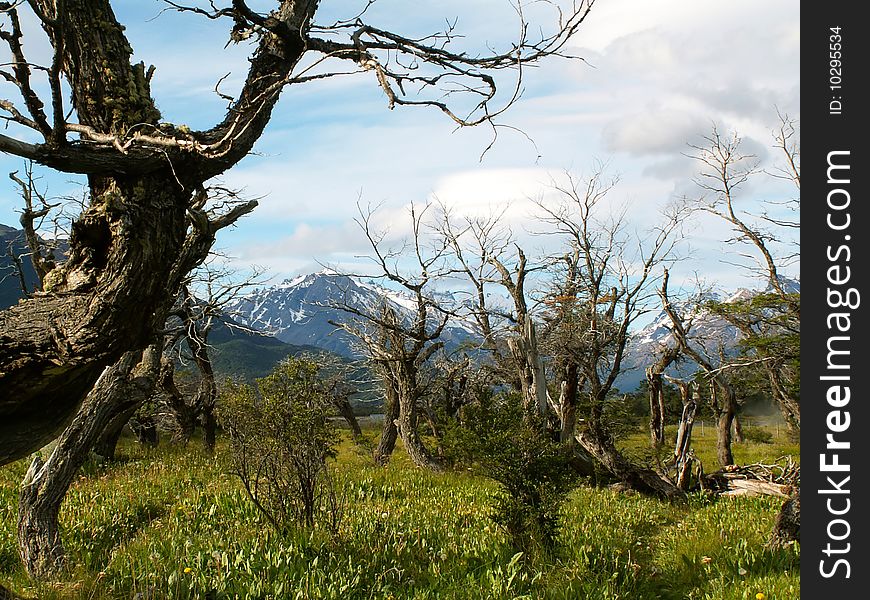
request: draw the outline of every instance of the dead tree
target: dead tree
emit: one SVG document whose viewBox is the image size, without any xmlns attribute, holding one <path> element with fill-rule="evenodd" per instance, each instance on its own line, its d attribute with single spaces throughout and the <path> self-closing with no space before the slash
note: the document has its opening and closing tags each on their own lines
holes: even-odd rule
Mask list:
<svg viewBox="0 0 870 600">
<path fill-rule="evenodd" d="M 652 448 L 657 449 L 664 444 L 665 422 L 665 392 L 663 384 L 663 377 L 665 370 L 679 357 L 679 349 L 675 346 L 665 346 L 660 351 L 657 359 L 649 366 L 645 370 L 649 391 L 650 422 L 649 426 Z"/>
<path fill-rule="evenodd" d="M 48 459 L 43 463 L 38 457 L 33 461 L 22 485 L 19 503 L 19 547 L 22 558 L 29 573 L 34 576 L 56 573 L 63 567 L 63 551 L 57 527 L 57 515 L 66 492 L 88 455 L 109 427 L 113 427 L 127 418 L 154 393 L 160 373 L 160 361 L 163 339 L 153 341 L 145 351 L 132 351 L 125 353 L 117 363 L 104 372 L 69 425 L 63 431 Z M 201 228 L 191 228 L 174 269 L 187 272 L 204 260 L 208 253 L 217 230 L 232 223 L 249 209 L 247 204 L 228 208 L 221 214 L 200 212 L 204 221 Z M 199 196 L 200 207 L 206 205 L 205 190 Z"/>
<path fill-rule="evenodd" d="M 717 456 L 720 466 L 726 466 L 734 464 L 732 449 L 732 424 L 738 408 L 736 394 L 723 369 L 714 365 L 689 339 L 688 332 L 683 317 L 678 314 L 670 300 L 668 293 L 668 273 L 666 269 L 659 295 L 664 309 L 672 323 L 671 332 L 678 345 L 680 352 L 695 361 L 702 369 L 710 384 L 710 405 L 716 417 L 717 425 Z"/>
<path fill-rule="evenodd" d="M 552 278 L 551 291 L 544 299 L 545 308 L 542 317 L 544 323 L 543 346 L 552 364 L 554 387 L 559 391 L 558 401 L 552 404 L 560 421 L 560 442 L 574 446 L 577 421 L 577 410 L 585 384 L 585 373 L 581 366 L 583 358 L 589 351 L 587 332 L 589 325 L 579 292 L 581 260 L 580 249 L 576 247 L 555 261 L 551 273 Z"/>
<path fill-rule="evenodd" d="M 156 69 L 132 62 L 133 49 L 108 0 L 0 2 L 0 38 L 7 48 L 0 72 L 8 87 L 19 94 L 20 102 L 1 101 L 0 109 L 11 133 L 0 135 L 0 150 L 62 172 L 88 175 L 89 202 L 72 226 L 68 260 L 45 275 L 43 291 L 0 314 L 0 464 L 24 456 L 48 442 L 68 423 L 102 371 L 129 350 L 141 350 L 164 324 L 174 293 L 189 270 L 176 269 L 190 226 L 211 241 L 217 229 L 204 216 L 198 198 L 205 182 L 231 168 L 250 152 L 269 122 L 281 92 L 288 86 L 349 73 L 333 65 L 350 64 L 352 73 L 367 72 L 386 95 L 389 106 L 427 106 L 437 108 L 460 125 L 491 124 L 519 97 L 515 84 L 502 106 L 496 106 L 496 91 L 526 63 L 559 54 L 585 18 L 593 1 L 580 2 L 561 12 L 553 32 L 540 35 L 521 18 L 520 38 L 503 51 L 480 53 L 456 47 L 463 38 L 450 29 L 430 36 L 408 37 L 367 23 L 365 14 L 325 24 L 317 20 L 318 0 L 276 0 L 268 14 L 256 12 L 243 0 L 210 4 L 207 9 L 168 1 L 166 6 L 227 22 L 231 41 L 249 40 L 253 49 L 243 87 L 229 100 L 225 117 L 211 128 L 199 131 L 164 121 L 149 88 Z M 50 64 L 37 68 L 27 59 L 19 12 L 29 9 L 53 51 Z M 443 93 L 452 91 L 474 99 L 470 107 Z M 235 217 L 254 208 L 254 202 L 238 208 Z M 69 90 L 73 102 L 68 107 L 64 90 Z M 39 98 L 44 85 L 48 97 Z"/>
<path fill-rule="evenodd" d="M 318 366 L 318 377 L 323 390 L 323 395 L 331 406 L 347 424 L 355 440 L 361 439 L 362 431 L 351 404 L 351 398 L 359 393 L 365 383 L 359 376 L 360 365 L 348 362 L 334 354 L 326 353 L 319 353 L 305 358 Z"/>
<path fill-rule="evenodd" d="M 492 285 L 499 285 L 506 273 L 515 286 L 518 280 L 523 288 L 526 268 L 508 263 L 505 257 L 514 247 L 511 232 L 502 224 L 501 214 L 457 217 L 443 204 L 435 228 L 435 236 L 451 253 L 452 271 L 450 279 L 458 278 L 472 287 L 466 292 L 461 285 L 455 287 L 454 293 L 462 297 L 461 310 L 456 315 L 466 326 L 474 331 L 479 341 L 471 350 L 475 355 L 474 361 L 479 371 L 472 387 L 476 388 L 486 381 L 503 382 L 522 394 L 527 406 L 537 405 L 537 401 L 522 391 L 533 389 L 524 359 L 516 360 L 508 342 L 519 331 L 518 314 L 527 313 L 522 302 L 517 310 L 516 300 L 512 297 L 514 311 L 493 302 L 490 292 Z M 447 370 L 456 368 L 448 365 Z"/>
<path fill-rule="evenodd" d="M 36 232 L 41 228 L 41 224 L 58 204 L 50 204 L 47 200 L 45 194 L 39 192 L 35 183 L 32 163 L 28 162 L 25 169 L 24 179 L 19 177 L 17 171 L 9 174 L 10 178 L 19 188 L 24 204 L 20 220 L 29 252 L 29 258 L 37 277 L 37 287 L 34 291 L 42 291 L 45 276 L 57 266 L 54 254 L 53 248 L 47 247 L 43 239 Z M 24 276 L 19 266 L 19 274 L 23 295 L 27 297 L 31 296 L 31 291 L 27 289 Z"/>
<path fill-rule="evenodd" d="M 743 345 L 754 359 L 750 364 L 759 366 L 766 375 L 772 396 L 790 429 L 798 432 L 800 428 L 799 374 L 800 295 L 785 288 L 779 272 L 799 256 L 798 251 L 777 257 L 771 248 L 784 242 L 783 233 L 799 228 L 799 219 L 776 215 L 784 210 L 798 211 L 800 186 L 800 151 L 798 124 L 785 115 L 780 115 L 780 127 L 774 134 L 775 144 L 785 161 L 785 166 L 773 173 L 760 170 L 757 159 L 740 151 L 741 139 L 736 133 L 729 136 L 721 134 L 715 127 L 703 146 L 695 145 L 693 157 L 703 166 L 696 182 L 708 196 L 699 200 L 700 209 L 727 222 L 736 235 L 728 243 L 750 247 L 755 265 L 746 268 L 767 283 L 767 290 L 751 299 L 728 304 L 713 304 L 712 309 L 741 332 Z M 765 175 L 789 181 L 797 191 L 799 196 L 781 201 L 768 201 L 776 210 L 775 215 L 765 212 L 759 215 L 741 213 L 735 205 L 734 199 L 740 188 L 757 177 Z"/>
<path fill-rule="evenodd" d="M 352 319 L 333 323 L 357 338 L 383 378 L 383 388 L 390 393 L 394 392 L 398 407 L 398 415 L 394 420 L 397 432 L 415 465 L 438 471 L 443 466 L 426 447 L 417 429 L 422 399 L 428 391 L 422 372 L 426 365 L 444 345 L 440 338 L 448 322 L 448 313 L 429 294 L 429 287 L 442 273 L 447 248 L 442 243 L 427 249 L 424 237 L 425 220 L 429 205 L 419 211 L 413 204 L 410 209 L 411 236 L 401 250 L 391 250 L 384 247 L 385 232 L 374 231 L 372 223 L 373 210 L 360 208 L 360 216 L 357 221 L 366 237 L 372 250 L 371 258 L 378 271 L 377 276 L 399 286 L 413 305 L 408 319 L 401 315 L 394 303 L 385 297 L 377 308 L 346 302 L 335 306 L 349 315 Z M 402 269 L 396 260 L 407 250 L 410 266 Z M 381 454 L 375 458 L 382 460 L 387 454 Z"/>
<path fill-rule="evenodd" d="M 581 446 L 614 476 L 641 491 L 668 497 L 678 496 L 680 492 L 673 484 L 654 472 L 634 465 L 619 452 L 604 420 L 604 404 L 620 371 L 631 324 L 643 313 L 654 269 L 670 255 L 678 238 L 677 233 L 686 215 L 678 206 L 666 215 L 662 224 L 653 229 L 652 239 L 632 241 L 624 235 L 621 216 L 602 213 L 603 200 L 616 181 L 604 181 L 603 173 L 599 170 L 584 182 L 569 176 L 567 184 L 554 186 L 559 195 L 556 202 L 537 202 L 542 212 L 541 221 L 548 226 L 547 230 L 563 237 L 570 251 L 577 254 L 576 283 L 570 288 L 576 290 L 576 314 L 584 325 L 583 340 L 584 351 L 578 365 L 584 384 L 583 392 L 589 408 L 583 427 L 576 437 Z"/>
<path fill-rule="evenodd" d="M 382 383 L 384 396 L 383 405 L 384 419 L 382 425 L 382 429 L 378 444 L 374 451 L 373 456 L 376 463 L 382 466 L 386 466 L 394 450 L 398 436 L 397 422 L 400 412 L 400 405 L 398 395 L 398 388 L 388 360 L 375 360 L 375 364 Z M 386 338 L 382 331 L 381 343 L 386 345 Z"/>
<path fill-rule="evenodd" d="M 549 406 L 546 376 L 537 338 L 536 325 L 528 307 L 525 285 L 527 276 L 532 268 L 528 265 L 525 252 L 516 244 L 516 262 L 512 269 L 507 266 L 503 257 L 493 255 L 489 257 L 489 261 L 495 267 L 500 278 L 497 282 L 509 293 L 514 305 L 511 319 L 513 332 L 507 339 L 507 344 L 515 365 L 523 399 L 523 406 L 528 417 L 535 415 L 542 417 L 546 415 Z"/>
<path fill-rule="evenodd" d="M 691 439 L 693 427 L 697 411 L 700 406 L 700 388 L 697 383 L 692 383 L 677 379 L 670 379 L 679 389 L 683 407 L 677 433 L 673 455 L 673 463 L 676 474 L 675 480 L 678 488 L 684 491 L 689 491 L 691 468 L 694 461 L 691 449 Z"/>
</svg>

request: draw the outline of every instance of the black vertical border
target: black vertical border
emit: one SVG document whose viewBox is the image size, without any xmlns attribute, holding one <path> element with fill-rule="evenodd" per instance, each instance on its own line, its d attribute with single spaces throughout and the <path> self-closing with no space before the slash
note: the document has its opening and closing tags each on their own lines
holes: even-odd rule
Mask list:
<svg viewBox="0 0 870 600">
<path fill-rule="evenodd" d="M 804 3 L 801 24 L 801 112 L 803 181 L 801 216 L 802 323 L 801 400 L 802 410 L 801 459 L 802 466 L 801 597 L 808 599 L 853 599 L 870 597 L 870 542 L 866 515 L 870 508 L 870 398 L 865 387 L 870 386 L 870 338 L 866 335 L 870 297 L 867 282 L 870 269 L 868 198 L 867 191 L 869 130 L 865 115 L 870 109 L 867 92 L 868 42 L 870 25 L 858 15 L 863 3 L 842 0 L 825 3 Z M 828 403 L 826 395 L 832 382 L 819 379 L 834 373 L 827 368 L 829 335 L 849 335 L 849 373 L 850 402 L 839 410 Z M 833 215 L 834 220 L 842 223 L 846 211 L 851 219 L 849 229 L 835 232 L 828 224 L 828 194 L 833 188 L 847 189 L 850 199 L 848 208 Z M 850 442 L 849 450 L 826 450 L 829 413 L 834 410 L 849 411 L 850 427 L 844 432 L 835 434 L 837 440 Z M 849 184 L 828 183 L 828 156 L 832 151 L 848 151 Z M 860 304 L 856 309 L 829 307 L 828 289 L 845 291 L 852 286 L 861 293 Z M 847 334 L 828 329 L 828 316 L 833 312 L 850 312 L 851 329 Z M 829 283 L 827 270 L 836 263 L 850 267 L 851 281 L 838 287 Z M 850 466 L 849 473 L 823 472 L 819 461 L 823 453 L 832 462 L 832 453 L 839 453 L 839 462 Z M 844 244 L 850 248 L 851 260 L 830 261 L 829 255 Z M 834 511 L 844 509 L 848 497 L 850 510 L 841 516 L 831 515 L 826 502 L 831 498 Z M 841 60 L 842 89 L 835 89 L 836 63 L 831 60 Z M 823 492 L 832 488 L 828 475 L 849 494 L 832 494 Z M 823 576 L 822 569 L 830 574 L 837 559 L 846 559 L 849 570 L 841 563 L 830 577 Z M 838 35 L 841 46 L 839 59 L 830 53 L 837 51 L 831 36 Z M 830 538 L 829 531 L 838 538 L 848 531 L 848 537 L 838 541 Z M 849 552 L 826 554 L 829 542 L 832 549 Z M 842 203 L 845 196 L 837 192 L 834 203 Z M 831 524 L 835 518 L 848 521 L 848 530 L 842 522 Z M 840 154 L 836 161 L 847 162 Z M 843 485 L 844 474 L 851 478 Z M 842 340 L 837 348 L 846 348 Z M 842 102 L 839 110 L 834 101 Z"/>
</svg>

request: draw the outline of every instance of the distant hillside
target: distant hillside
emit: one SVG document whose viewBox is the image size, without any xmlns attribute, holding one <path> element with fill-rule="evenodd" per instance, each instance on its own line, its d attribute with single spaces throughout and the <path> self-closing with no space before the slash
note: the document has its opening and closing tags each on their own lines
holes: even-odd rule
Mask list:
<svg viewBox="0 0 870 600">
<path fill-rule="evenodd" d="M 37 277 L 29 256 L 29 251 L 25 239 L 24 231 L 0 223 L 0 310 L 10 307 L 23 297 L 18 271 L 11 254 L 21 258 L 21 264 L 27 289 L 32 292 L 37 283 Z M 65 241 L 60 241 L 54 255 L 58 261 L 62 261 L 67 247 Z"/>
<path fill-rule="evenodd" d="M 0 223 L 0 309 L 7 308 L 15 304 L 23 296 L 16 267 L 10 253 L 20 256 L 28 252 L 23 231 L 4 225 Z M 22 264 L 27 288 L 32 290 L 37 280 L 36 274 L 29 259 L 23 259 Z"/>
<path fill-rule="evenodd" d="M 248 380 L 268 375 L 277 363 L 287 357 L 307 353 L 318 352 L 318 348 L 286 344 L 271 336 L 232 326 L 232 321 L 228 319 L 230 325 L 222 321 L 216 324 L 209 337 L 209 342 L 212 347 L 211 356 L 215 370 L 219 377 L 226 376 Z"/>
</svg>

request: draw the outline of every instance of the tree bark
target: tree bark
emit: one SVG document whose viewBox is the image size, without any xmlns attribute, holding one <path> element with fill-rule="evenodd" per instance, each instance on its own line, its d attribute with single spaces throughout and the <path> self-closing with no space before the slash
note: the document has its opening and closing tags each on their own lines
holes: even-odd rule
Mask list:
<svg viewBox="0 0 870 600">
<path fill-rule="evenodd" d="M 395 448 L 398 432 L 396 421 L 399 416 L 399 403 L 395 383 L 390 373 L 387 365 L 381 365 L 384 372 L 383 379 L 385 386 L 384 413 L 384 417 L 381 434 L 378 445 L 374 452 L 374 459 L 376 463 L 382 466 L 386 466 Z"/>
<path fill-rule="evenodd" d="M 776 548 L 780 548 L 785 546 L 790 542 L 795 541 L 800 542 L 800 490 L 796 489 L 788 499 L 783 504 L 779 513 L 769 541 L 769 546 Z"/>
<path fill-rule="evenodd" d="M 159 443 L 159 434 L 156 421 L 150 414 L 142 417 L 134 416 L 128 421 L 128 425 L 140 444 L 152 447 L 157 447 Z"/>
<path fill-rule="evenodd" d="M 565 368 L 565 378 L 560 387 L 560 395 L 559 410 L 561 423 L 560 438 L 560 442 L 569 446 L 573 446 L 575 442 L 575 436 L 577 417 L 577 406 L 580 386 L 578 365 L 571 361 Z"/>
<path fill-rule="evenodd" d="M 123 431 L 123 429 L 132 414 L 124 413 L 121 417 L 117 419 L 117 423 L 113 420 L 107 427 L 96 442 L 93 449 L 96 454 L 104 461 L 114 461 L 116 457 L 116 452 L 117 446 Z"/>
<path fill-rule="evenodd" d="M 793 433 L 800 433 L 800 408 L 799 399 L 793 398 L 783 382 L 780 370 L 777 366 L 764 362 L 765 367 L 777 405 L 786 422 L 789 431 Z"/>
<path fill-rule="evenodd" d="M 679 357 L 680 349 L 679 343 L 676 347 L 665 347 L 654 363 L 647 368 L 645 372 L 648 383 L 649 393 L 650 419 L 650 428 L 651 444 L 654 449 L 660 448 L 664 442 L 665 405 L 663 381 L 664 371 Z"/>
<path fill-rule="evenodd" d="M 194 433 L 196 427 L 197 415 L 195 407 L 187 402 L 175 383 L 175 363 L 173 357 L 165 354 L 161 357 L 161 364 L 158 385 L 161 395 L 162 403 L 169 415 L 169 419 L 161 419 L 161 424 L 167 429 L 171 430 L 174 439 L 185 444 L 190 440 Z"/>
<path fill-rule="evenodd" d="M 681 498 L 684 493 L 672 483 L 654 471 L 634 465 L 621 454 L 610 439 L 603 435 L 588 431 L 577 434 L 577 441 L 602 466 L 619 480 L 638 492 L 671 500 Z"/>
<path fill-rule="evenodd" d="M 350 428 L 353 438 L 358 439 L 363 435 L 358 421 L 349 400 L 346 397 L 335 403 L 341 417 L 343 418 Z"/>
<path fill-rule="evenodd" d="M 203 331 L 196 340 L 188 340 L 188 344 L 192 352 L 194 361 L 200 374 L 200 379 L 195 398 L 193 403 L 203 429 L 203 442 L 204 448 L 208 454 L 213 453 L 215 448 L 217 423 L 214 414 L 217 398 L 217 386 L 213 366 L 208 351 L 207 341 L 208 331 Z"/>
<path fill-rule="evenodd" d="M 730 385 L 722 385 L 717 381 L 713 381 L 711 385 L 712 402 L 717 421 L 717 457 L 720 467 L 724 467 L 734 464 L 732 448 L 732 430 L 733 420 L 736 414 L 736 400 L 734 392 Z"/>
<path fill-rule="evenodd" d="M 674 463 L 677 476 L 676 486 L 683 491 L 688 491 L 690 483 L 690 474 L 692 461 L 690 453 L 691 449 L 691 439 L 694 422 L 700 402 L 700 391 L 699 386 L 680 381 L 678 385 L 680 390 L 683 407 L 674 450 Z"/>
<path fill-rule="evenodd" d="M 87 398 L 80 411 L 61 435 L 48 459 L 44 462 L 38 457 L 33 460 L 21 485 L 19 499 L 18 538 L 19 552 L 27 572 L 34 578 L 60 574 L 65 568 L 65 556 L 58 523 L 58 513 L 66 493 L 97 439 L 114 417 L 143 402 L 153 390 L 157 375 L 159 350 L 153 344 L 143 353 L 130 352 L 104 373 Z"/>
<path fill-rule="evenodd" d="M 652 447 L 656 449 L 660 448 L 664 442 L 664 406 L 662 376 L 661 372 L 655 372 L 649 367 L 646 372 L 646 376 L 648 381 L 649 395 L 650 418 L 649 427 Z"/>
<path fill-rule="evenodd" d="M 739 443 L 743 443 L 745 440 L 742 423 L 739 414 L 735 414 L 733 420 L 733 437 L 735 442 Z"/>
<path fill-rule="evenodd" d="M 441 471 L 444 465 L 433 456 L 426 447 L 418 432 L 418 415 L 419 392 L 417 378 L 417 370 L 413 360 L 396 361 L 392 366 L 396 380 L 398 394 L 399 414 L 396 423 L 398 431 L 406 450 L 416 466 L 435 471 Z"/>
</svg>

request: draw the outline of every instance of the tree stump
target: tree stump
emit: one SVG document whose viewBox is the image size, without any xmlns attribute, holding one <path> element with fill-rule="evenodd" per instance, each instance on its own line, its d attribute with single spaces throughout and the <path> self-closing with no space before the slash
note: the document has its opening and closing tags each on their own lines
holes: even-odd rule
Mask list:
<svg viewBox="0 0 870 600">
<path fill-rule="evenodd" d="M 800 496 L 799 489 L 796 489 L 788 499 L 784 502 L 782 506 L 769 541 L 769 546 L 775 548 L 783 548 L 791 542 L 800 540 Z"/>
</svg>

